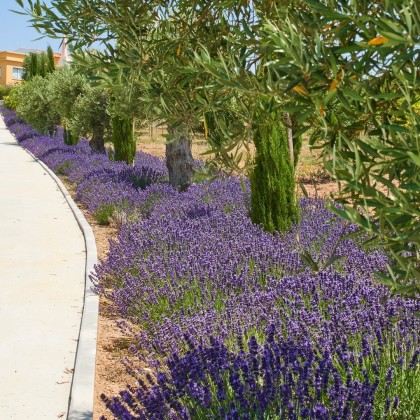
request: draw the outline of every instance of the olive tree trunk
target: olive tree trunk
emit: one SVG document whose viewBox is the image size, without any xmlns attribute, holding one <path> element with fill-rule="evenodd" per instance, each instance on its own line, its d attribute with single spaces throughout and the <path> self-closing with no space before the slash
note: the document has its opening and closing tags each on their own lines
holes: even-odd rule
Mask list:
<svg viewBox="0 0 420 420">
<path fill-rule="evenodd" d="M 169 181 L 170 185 L 179 190 L 182 191 L 186 190 L 192 183 L 194 172 L 194 161 L 191 149 L 191 140 L 186 129 L 182 127 L 172 128 L 174 127 L 168 127 L 168 134 L 170 135 L 170 139 L 166 144 L 166 163 L 169 174 Z"/>
<path fill-rule="evenodd" d="M 92 152 L 97 153 L 105 153 L 104 136 L 104 131 L 103 127 L 99 127 L 94 130 L 94 131 L 92 136 L 89 142 L 89 146 L 90 146 Z"/>
<path fill-rule="evenodd" d="M 295 162 L 294 149 L 293 140 L 292 121 L 289 113 L 284 113 L 283 116 L 283 121 L 285 122 L 287 139 L 290 153 L 290 158 L 291 162 Z"/>
<path fill-rule="evenodd" d="M 294 134 L 293 130 L 294 130 L 295 123 L 293 119 L 289 113 L 283 113 L 283 121 L 285 125 L 288 144 L 289 149 L 290 153 L 291 162 L 293 162 L 295 169 L 297 165 L 302 145 L 302 138 L 301 136 L 294 138 Z"/>
</svg>

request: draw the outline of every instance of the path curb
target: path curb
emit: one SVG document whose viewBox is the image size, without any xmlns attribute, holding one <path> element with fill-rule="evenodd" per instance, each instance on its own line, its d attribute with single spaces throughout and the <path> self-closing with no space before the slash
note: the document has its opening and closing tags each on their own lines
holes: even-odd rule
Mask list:
<svg viewBox="0 0 420 420">
<path fill-rule="evenodd" d="M 94 266 L 97 262 L 97 251 L 95 239 L 91 228 L 80 209 L 77 206 L 61 180 L 39 159 L 33 155 L 30 151 L 21 146 L 51 177 L 55 181 L 69 205 L 84 236 L 86 249 L 85 286 L 84 302 L 80 329 L 76 354 L 75 364 L 71 388 L 67 418 L 69 420 L 87 420 L 93 418 L 94 390 L 97 333 L 99 310 L 99 297 L 91 291 L 91 286 L 90 275 L 94 270 Z"/>
</svg>

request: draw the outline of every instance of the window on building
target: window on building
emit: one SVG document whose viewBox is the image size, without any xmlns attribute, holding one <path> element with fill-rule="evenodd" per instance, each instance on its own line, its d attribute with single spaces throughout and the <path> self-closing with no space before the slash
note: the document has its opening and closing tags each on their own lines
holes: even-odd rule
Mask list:
<svg viewBox="0 0 420 420">
<path fill-rule="evenodd" d="M 12 79 L 15 80 L 22 80 L 23 78 L 23 68 L 15 67 L 13 67 L 12 72 Z"/>
</svg>

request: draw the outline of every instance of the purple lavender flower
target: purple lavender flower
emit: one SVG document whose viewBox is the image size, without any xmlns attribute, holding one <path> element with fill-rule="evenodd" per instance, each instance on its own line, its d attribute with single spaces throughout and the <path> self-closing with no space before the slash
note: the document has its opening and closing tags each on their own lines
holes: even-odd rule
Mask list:
<svg viewBox="0 0 420 420">
<path fill-rule="evenodd" d="M 323 376 L 325 371 L 333 374 L 334 380 L 324 384 L 323 403 L 319 401 L 315 390 L 316 386 L 301 369 L 296 369 L 299 360 L 309 355 L 317 353 L 316 349 L 275 338 L 260 345 L 256 344 L 254 336 L 247 343 L 248 350 L 237 353 L 229 352 L 225 345 L 219 340 L 212 339 L 212 347 L 199 347 L 191 350 L 181 357 L 175 353 L 168 361 L 169 373 L 158 373 L 159 389 L 155 386 L 136 395 L 139 406 L 144 406 L 148 416 L 156 415 L 157 405 L 163 404 L 159 412 L 166 414 L 170 407 L 176 407 L 187 418 L 220 418 L 221 414 L 229 418 L 258 418 L 276 416 L 283 418 L 296 418 L 300 416 L 313 419 L 348 418 L 355 416 L 362 418 L 370 418 L 369 409 L 375 390 L 369 380 L 362 383 L 353 380 L 347 384 L 342 381 L 335 368 L 328 361 L 329 355 L 317 360 L 311 356 L 316 368 Z M 252 383 L 257 389 L 249 387 L 249 383 L 243 373 L 252 372 L 256 380 Z M 121 394 L 117 399 L 123 404 L 128 398 L 130 406 L 137 407 L 130 397 Z M 230 387 L 229 394 L 224 392 L 219 400 L 220 384 Z M 111 408 L 114 414 L 120 415 L 121 405 L 115 403 Z M 193 370 L 189 366 L 196 366 Z"/>
</svg>

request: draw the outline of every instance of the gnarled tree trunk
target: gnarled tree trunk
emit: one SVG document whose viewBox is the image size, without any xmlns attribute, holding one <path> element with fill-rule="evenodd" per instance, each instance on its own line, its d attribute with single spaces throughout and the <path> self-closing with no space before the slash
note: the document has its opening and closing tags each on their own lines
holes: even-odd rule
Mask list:
<svg viewBox="0 0 420 420">
<path fill-rule="evenodd" d="M 104 131 L 103 127 L 94 130 L 93 134 L 89 142 L 89 146 L 90 146 L 92 152 L 97 153 L 105 153 L 104 136 Z"/>
<path fill-rule="evenodd" d="M 169 184 L 181 191 L 185 190 L 191 185 L 194 173 L 194 161 L 191 149 L 191 140 L 186 129 L 183 127 L 172 128 L 174 127 L 168 127 L 168 132 L 171 138 L 166 145 L 166 163 L 169 174 Z"/>
</svg>

